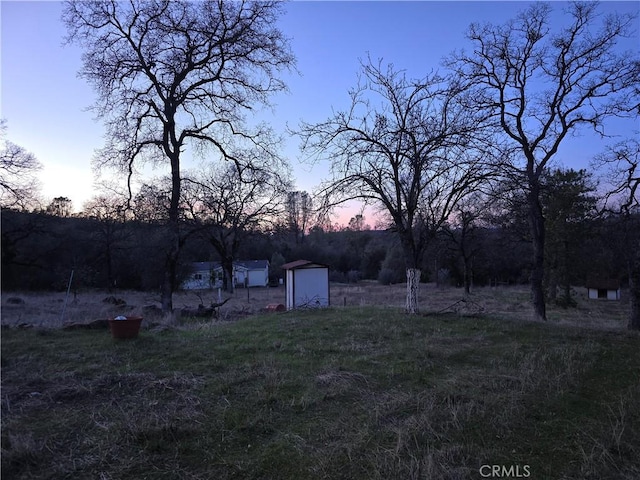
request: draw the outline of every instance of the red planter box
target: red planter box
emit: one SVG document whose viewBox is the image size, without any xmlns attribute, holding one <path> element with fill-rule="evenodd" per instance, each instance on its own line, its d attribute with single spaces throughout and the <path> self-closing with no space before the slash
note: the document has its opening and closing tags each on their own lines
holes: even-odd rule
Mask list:
<svg viewBox="0 0 640 480">
<path fill-rule="evenodd" d="M 117 339 L 128 339 L 137 337 L 140 329 L 141 322 L 143 318 L 135 316 L 128 316 L 126 320 L 121 320 L 109 319 L 109 327 L 113 337 Z"/>
<path fill-rule="evenodd" d="M 269 312 L 282 312 L 286 310 L 284 305 L 282 304 L 268 304 L 265 310 Z"/>
</svg>

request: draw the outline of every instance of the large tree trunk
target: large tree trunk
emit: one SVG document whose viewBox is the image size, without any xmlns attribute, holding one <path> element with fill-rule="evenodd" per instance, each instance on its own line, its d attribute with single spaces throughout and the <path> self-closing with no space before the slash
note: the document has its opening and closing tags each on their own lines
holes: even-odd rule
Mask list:
<svg viewBox="0 0 640 480">
<path fill-rule="evenodd" d="M 472 266 L 472 260 L 463 255 L 464 267 L 464 289 L 465 295 L 470 295 L 471 291 L 472 281 L 473 277 Z"/>
<path fill-rule="evenodd" d="M 534 310 L 534 320 L 543 321 L 547 321 L 544 287 L 544 258 L 545 236 L 545 222 L 539 198 L 539 185 L 532 185 L 528 196 L 529 218 L 533 244 L 533 262 L 531 276 L 531 288 L 532 302 Z"/>
<path fill-rule="evenodd" d="M 630 298 L 631 310 L 629 319 L 628 328 L 634 330 L 640 330 L 640 241 L 638 243 L 635 254 L 632 260 L 630 275 Z"/>
<path fill-rule="evenodd" d="M 181 183 L 179 163 L 179 154 L 170 154 L 171 164 L 172 188 L 169 212 L 168 229 L 169 244 L 165 261 L 165 268 L 161 296 L 162 311 L 166 313 L 172 312 L 173 308 L 172 297 L 176 283 L 177 264 L 180 251 L 180 238 L 179 207 Z"/>
<path fill-rule="evenodd" d="M 180 250 L 178 225 L 178 221 L 170 222 L 169 229 L 169 241 L 168 250 L 165 259 L 165 265 L 161 295 L 161 299 L 162 309 L 164 313 L 172 312 L 173 309 L 172 296 L 175 289 L 178 258 Z"/>
<path fill-rule="evenodd" d="M 173 285 L 172 278 L 175 273 L 175 263 L 172 259 L 172 254 L 168 252 L 165 261 L 165 269 L 163 277 L 163 281 L 161 291 L 161 303 L 163 312 L 168 313 L 172 311 L 173 307 L 172 301 Z"/>
<path fill-rule="evenodd" d="M 234 292 L 233 264 L 233 259 L 227 258 L 222 260 L 223 278 L 223 290 L 224 290 L 230 293 Z"/>
<path fill-rule="evenodd" d="M 421 269 L 411 268 L 407 268 L 406 272 L 407 276 L 407 286 L 406 309 L 406 313 L 411 314 L 417 314 L 419 310 L 418 305 L 418 299 L 419 285 L 421 273 Z"/>
</svg>

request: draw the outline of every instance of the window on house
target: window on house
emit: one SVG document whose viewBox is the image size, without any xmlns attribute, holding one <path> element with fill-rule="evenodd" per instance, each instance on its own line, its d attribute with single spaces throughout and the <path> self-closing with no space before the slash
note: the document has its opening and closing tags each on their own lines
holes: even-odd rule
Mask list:
<svg viewBox="0 0 640 480">
<path fill-rule="evenodd" d="M 607 297 L 607 289 L 598 289 L 598 298 L 601 299 L 606 299 Z"/>
<path fill-rule="evenodd" d="M 197 280 L 202 280 L 202 275 L 200 274 L 195 274 L 194 277 Z"/>
</svg>

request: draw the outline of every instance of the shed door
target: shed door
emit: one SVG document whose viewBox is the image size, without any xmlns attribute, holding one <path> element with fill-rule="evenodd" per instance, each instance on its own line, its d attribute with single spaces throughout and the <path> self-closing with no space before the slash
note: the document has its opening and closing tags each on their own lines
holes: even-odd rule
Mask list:
<svg viewBox="0 0 640 480">
<path fill-rule="evenodd" d="M 295 300 L 294 308 L 305 307 L 310 307 L 329 306 L 328 270 L 325 268 L 311 268 L 309 269 L 302 269 L 294 270 L 295 282 L 294 290 Z"/>
</svg>

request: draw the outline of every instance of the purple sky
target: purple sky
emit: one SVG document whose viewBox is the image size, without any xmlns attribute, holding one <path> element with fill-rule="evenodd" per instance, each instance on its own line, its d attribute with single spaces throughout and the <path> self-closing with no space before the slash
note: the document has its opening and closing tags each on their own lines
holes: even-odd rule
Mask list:
<svg viewBox="0 0 640 480">
<path fill-rule="evenodd" d="M 262 115 L 278 131 L 284 133 L 287 124 L 294 128 L 301 119 L 311 122 L 324 121 L 333 111 L 346 108 L 349 100 L 347 92 L 356 82 L 359 60 L 369 55 L 374 59 L 381 58 L 417 78 L 439 68 L 441 59 L 452 51 L 466 46 L 464 34 L 471 21 L 501 23 L 514 16 L 528 4 L 521 2 L 294 2 L 285 5 L 287 13 L 281 20 L 281 29 L 291 39 L 300 75 L 286 76 L 291 93 L 274 98 L 274 112 L 267 111 Z M 44 197 L 68 196 L 78 211 L 86 200 L 97 193 L 90 164 L 94 150 L 102 146 L 104 130 L 87 109 L 94 101 L 94 93 L 86 83 L 76 76 L 80 66 L 81 51 L 75 47 L 63 46 L 64 28 L 60 20 L 61 4 L 57 2 L 5 1 L 1 3 L 1 68 L 0 115 L 8 121 L 8 139 L 33 152 L 45 167 L 40 176 Z M 604 143 L 588 131 L 583 137 L 567 143 L 557 155 L 558 163 L 575 168 L 586 167 L 592 156 L 603 149 Z M 310 191 L 327 173 L 325 165 L 300 165 L 297 138 L 287 138 L 282 152 L 292 163 L 298 188 Z M 603 2 L 601 11 L 639 12 L 639 2 Z M 610 126 L 611 133 L 618 131 L 627 134 L 639 128 L 636 122 L 619 122 Z M 563 3 L 553 2 L 555 20 L 562 21 Z M 626 42 L 626 48 L 640 49 L 638 36 Z M 150 172 L 157 176 L 163 171 Z"/>
</svg>

